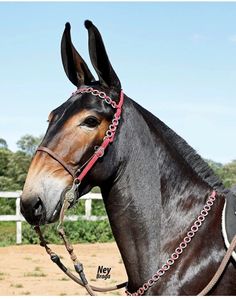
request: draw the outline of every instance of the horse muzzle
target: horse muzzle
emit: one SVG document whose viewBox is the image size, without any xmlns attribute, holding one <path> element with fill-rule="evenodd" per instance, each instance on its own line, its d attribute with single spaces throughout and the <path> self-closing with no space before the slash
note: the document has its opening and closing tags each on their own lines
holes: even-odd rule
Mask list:
<svg viewBox="0 0 236 299">
<path fill-rule="evenodd" d="M 22 215 L 23 215 L 28 223 L 32 225 L 40 225 L 45 223 L 46 219 L 46 209 L 44 204 L 40 197 L 28 198 L 27 199 L 22 197 L 21 198 L 20 203 L 20 207 Z"/>
</svg>

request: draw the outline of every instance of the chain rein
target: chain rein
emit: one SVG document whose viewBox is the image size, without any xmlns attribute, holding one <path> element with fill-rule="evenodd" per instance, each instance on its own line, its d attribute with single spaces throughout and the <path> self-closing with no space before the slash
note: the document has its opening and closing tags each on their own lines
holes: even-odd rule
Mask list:
<svg viewBox="0 0 236 299">
<path fill-rule="evenodd" d="M 208 198 L 202 210 L 196 220 L 179 245 L 162 266 L 152 277 L 139 288 L 136 292 L 132 293 L 127 290 L 126 289 L 126 294 L 129 296 L 141 296 L 160 279 L 173 265 L 179 258 L 180 256 L 186 248 L 201 226 L 212 207 L 216 198 L 217 194 L 214 190 Z"/>
</svg>

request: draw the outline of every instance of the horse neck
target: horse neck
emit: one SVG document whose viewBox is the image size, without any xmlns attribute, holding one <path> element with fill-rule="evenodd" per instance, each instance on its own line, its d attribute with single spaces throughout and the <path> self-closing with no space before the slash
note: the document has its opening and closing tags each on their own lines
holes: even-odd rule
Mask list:
<svg viewBox="0 0 236 299">
<path fill-rule="evenodd" d="M 131 102 L 127 102 L 123 114 L 123 123 L 117 139 L 117 148 L 116 155 L 112 157 L 114 165 L 118 160 L 116 176 L 109 185 L 101 187 L 107 212 L 113 233 L 125 264 L 129 282 L 129 290 L 134 291 L 150 278 L 165 261 L 173 246 L 172 240 L 176 240 L 176 246 L 179 239 L 180 232 L 186 230 L 203 205 L 209 186 L 203 183 L 174 159 L 172 155 L 162 140 L 150 127 Z M 128 139 L 128 144 L 123 141 Z"/>
</svg>

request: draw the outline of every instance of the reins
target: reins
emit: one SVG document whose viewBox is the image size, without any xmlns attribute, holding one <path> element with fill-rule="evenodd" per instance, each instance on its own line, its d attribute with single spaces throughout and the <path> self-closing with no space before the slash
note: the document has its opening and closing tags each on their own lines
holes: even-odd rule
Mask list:
<svg viewBox="0 0 236 299">
<path fill-rule="evenodd" d="M 116 111 L 113 117 L 111 124 L 106 132 L 101 145 L 96 147 L 94 154 L 82 165 L 79 176 L 74 175 L 73 170 L 62 158 L 47 147 L 40 146 L 36 151 L 41 151 L 46 153 L 61 164 L 73 178 L 73 184 L 71 188 L 65 192 L 63 205 L 60 212 L 59 223 L 57 228 L 59 235 L 60 235 L 74 265 L 75 270 L 79 275 L 80 279 L 72 273 L 61 261 L 58 255 L 49 248 L 38 225 L 34 228 L 39 237 L 41 246 L 43 246 L 53 262 L 69 277 L 74 281 L 85 288 L 90 296 L 95 296 L 94 291 L 99 292 L 106 292 L 116 290 L 127 286 L 127 282 L 122 283 L 113 287 L 105 288 L 97 287 L 89 284 L 84 272 L 82 263 L 78 260 L 73 247 L 69 242 L 64 231 L 64 216 L 69 207 L 77 201 L 76 191 L 81 182 L 99 158 L 103 156 L 105 151 L 109 144 L 113 142 L 121 114 L 124 97 L 123 91 L 121 90 L 119 103 L 118 104 L 103 92 L 90 87 L 78 89 L 74 94 L 79 94 L 90 93 L 95 96 L 97 96 L 113 107 Z M 158 281 L 172 266 L 184 251 L 185 249 L 192 240 L 207 216 L 217 197 L 217 191 L 212 191 L 199 215 L 179 245 L 157 272 L 135 292 L 131 293 L 126 289 L 126 294 L 130 296 L 137 296 L 142 295 Z M 232 253 L 236 247 L 236 235 L 232 241 L 220 265 L 212 279 L 202 291 L 197 295 L 200 296 L 206 295 L 213 287 L 217 282 L 227 265 Z"/>
</svg>

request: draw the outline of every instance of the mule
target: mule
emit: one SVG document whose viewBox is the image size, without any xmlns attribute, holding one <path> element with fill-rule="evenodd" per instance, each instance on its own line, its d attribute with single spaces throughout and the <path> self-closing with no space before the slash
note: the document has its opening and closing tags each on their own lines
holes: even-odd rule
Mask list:
<svg viewBox="0 0 236 299">
<path fill-rule="evenodd" d="M 221 217 L 227 191 L 208 165 L 186 142 L 164 123 L 125 94 L 124 101 L 115 137 L 77 187 L 75 193 L 78 198 L 90 191 L 95 185 L 100 187 L 111 228 L 124 262 L 128 278 L 127 290 L 129 294 L 139 290 L 138 294 L 153 295 L 195 295 L 203 289 L 215 272 L 226 251 L 221 231 Z M 48 119 L 49 125 L 40 147 L 48 150 L 37 150 L 29 169 L 21 199 L 21 212 L 31 225 L 39 225 L 55 222 L 58 218 L 65 193 L 73 184 L 75 178 L 88 163 L 97 147 L 101 145 L 112 120 L 121 95 L 121 83 L 110 62 L 101 36 L 98 30 L 90 21 L 86 21 L 84 26 L 88 29 L 90 59 L 98 77 L 97 81 L 73 45 L 71 40 L 69 23 L 66 24 L 61 43 L 62 60 L 66 75 L 79 91 L 72 94 L 68 100 L 51 112 Z M 210 294 L 215 295 L 236 295 L 236 271 L 234 262 L 231 258 L 226 269 Z M 211 207 L 199 215 L 209 198 L 212 199 Z M 195 219 L 202 219 L 200 224 L 192 226 Z M 194 227 L 195 235 L 188 233 L 190 227 Z M 116 104 L 107 103 L 104 98 L 113 100 Z M 174 250 L 180 242 L 180 251 Z M 153 275 L 158 270 L 158 275 Z"/>
</svg>

